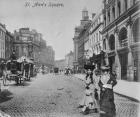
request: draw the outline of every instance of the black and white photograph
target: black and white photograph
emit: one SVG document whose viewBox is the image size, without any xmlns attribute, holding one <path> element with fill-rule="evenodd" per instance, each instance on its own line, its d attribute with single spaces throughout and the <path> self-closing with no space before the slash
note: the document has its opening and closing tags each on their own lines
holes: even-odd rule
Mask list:
<svg viewBox="0 0 140 117">
<path fill-rule="evenodd" d="M 140 0 L 0 0 L 0 117 L 140 117 Z"/>
</svg>

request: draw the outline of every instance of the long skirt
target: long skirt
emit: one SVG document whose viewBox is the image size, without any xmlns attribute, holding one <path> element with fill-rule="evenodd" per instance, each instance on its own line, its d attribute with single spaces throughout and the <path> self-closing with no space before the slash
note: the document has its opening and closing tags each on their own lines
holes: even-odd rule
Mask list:
<svg viewBox="0 0 140 117">
<path fill-rule="evenodd" d="M 94 97 L 93 95 L 89 96 L 86 96 L 86 94 L 82 100 L 79 105 L 84 106 L 82 107 L 86 107 L 90 109 L 95 109 L 99 108 L 97 101 Z"/>
<path fill-rule="evenodd" d="M 114 100 L 114 96 L 113 89 L 109 89 L 105 88 L 107 89 L 101 91 L 100 100 L 100 107 L 101 111 L 103 111 L 107 113 L 108 114 L 112 114 L 113 116 L 116 112 L 116 110 Z"/>
</svg>

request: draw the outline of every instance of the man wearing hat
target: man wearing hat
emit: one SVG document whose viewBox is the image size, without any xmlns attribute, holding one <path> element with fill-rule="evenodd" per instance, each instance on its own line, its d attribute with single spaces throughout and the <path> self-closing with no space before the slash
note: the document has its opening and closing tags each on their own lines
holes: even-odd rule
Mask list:
<svg viewBox="0 0 140 117">
<path fill-rule="evenodd" d="M 102 66 L 101 69 L 102 74 L 100 78 L 99 84 L 100 90 L 101 88 L 100 97 L 100 114 L 104 114 L 108 116 L 106 117 L 111 117 L 115 116 L 116 110 L 114 100 L 114 95 L 113 88 L 117 83 L 115 75 L 114 76 L 111 72 L 110 74 L 110 67 L 108 66 Z"/>
</svg>

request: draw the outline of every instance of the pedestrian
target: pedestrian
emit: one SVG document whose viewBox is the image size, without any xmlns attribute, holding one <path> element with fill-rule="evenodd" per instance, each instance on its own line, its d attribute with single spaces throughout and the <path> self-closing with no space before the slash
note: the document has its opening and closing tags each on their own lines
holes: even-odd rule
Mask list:
<svg viewBox="0 0 140 117">
<path fill-rule="evenodd" d="M 99 97 L 100 93 L 100 88 L 98 84 L 99 82 L 99 76 L 96 72 L 96 68 L 93 72 L 93 76 L 94 84 L 94 98 L 96 99 L 98 106 L 98 110 L 99 108 L 99 103 L 100 95 Z"/>
<path fill-rule="evenodd" d="M 94 91 L 95 89 L 93 77 L 93 72 L 92 72 L 94 68 L 94 67 L 89 66 L 88 71 L 87 69 L 87 73 L 85 79 L 85 94 L 83 98 L 78 107 L 78 108 L 82 108 L 82 112 L 83 114 L 87 114 L 91 111 L 89 110 L 94 110 L 92 111 L 97 112 L 98 105 L 96 100 L 94 96 Z"/>
<path fill-rule="evenodd" d="M 114 100 L 114 96 L 113 87 L 117 84 L 116 77 L 111 73 L 110 72 L 110 68 L 107 66 L 103 66 L 101 67 L 102 73 L 102 74 L 100 78 L 99 85 L 101 90 L 100 95 L 100 114 L 102 115 L 106 115 L 106 117 L 111 117 L 115 116 L 116 112 L 116 110 Z"/>
</svg>

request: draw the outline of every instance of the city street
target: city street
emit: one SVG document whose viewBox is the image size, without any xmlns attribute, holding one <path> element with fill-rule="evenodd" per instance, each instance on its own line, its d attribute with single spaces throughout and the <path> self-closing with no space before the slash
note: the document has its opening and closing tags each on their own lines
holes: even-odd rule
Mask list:
<svg viewBox="0 0 140 117">
<path fill-rule="evenodd" d="M 0 98 L 1 102 L 0 103 L 0 110 L 1 110 L 8 114 L 12 117 L 99 117 L 99 114 L 93 113 L 88 114 L 90 115 L 84 115 L 82 114 L 80 109 L 77 109 L 78 104 L 79 102 L 82 98 L 84 90 L 84 85 L 82 81 L 71 76 L 58 75 L 50 74 L 43 75 L 38 73 L 37 77 L 33 78 L 32 78 L 30 82 L 26 82 L 24 86 L 17 86 L 11 83 L 7 90 L 2 94 L 5 96 Z M 115 94 L 115 101 L 117 110 L 117 114 L 116 117 L 139 117 L 137 116 L 138 110 L 138 103 L 124 97 L 118 96 L 120 95 Z"/>
</svg>

